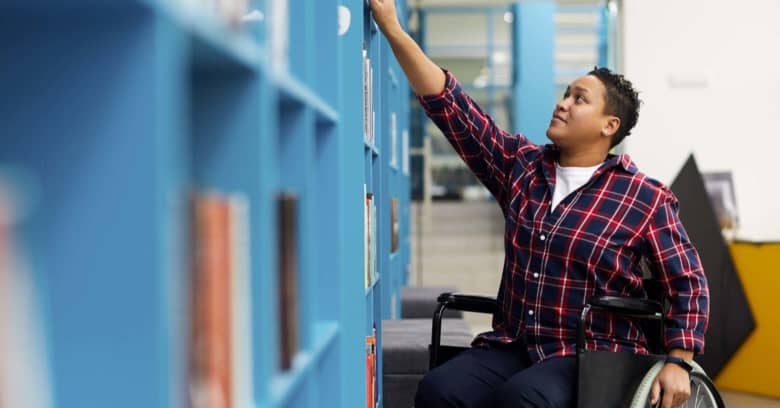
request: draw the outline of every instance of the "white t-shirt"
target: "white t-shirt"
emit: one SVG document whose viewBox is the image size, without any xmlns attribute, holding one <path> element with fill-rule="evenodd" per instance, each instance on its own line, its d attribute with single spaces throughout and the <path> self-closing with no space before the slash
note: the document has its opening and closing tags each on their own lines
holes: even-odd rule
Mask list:
<svg viewBox="0 0 780 408">
<path fill-rule="evenodd" d="M 556 178 L 552 203 L 550 212 L 554 211 L 559 203 L 570 194 L 589 181 L 593 174 L 602 164 L 591 167 L 562 167 L 556 162 L 555 164 Z"/>
</svg>

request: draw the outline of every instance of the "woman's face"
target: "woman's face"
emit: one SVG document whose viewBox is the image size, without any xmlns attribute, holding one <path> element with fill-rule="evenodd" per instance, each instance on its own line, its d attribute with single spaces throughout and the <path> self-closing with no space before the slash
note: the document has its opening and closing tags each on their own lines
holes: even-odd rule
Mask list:
<svg viewBox="0 0 780 408">
<path fill-rule="evenodd" d="M 617 128 L 612 131 L 609 122 L 616 116 L 604 114 L 606 88 L 600 80 L 594 76 L 589 75 L 578 78 L 570 84 L 562 98 L 556 105 L 547 132 L 548 138 L 560 148 L 567 148 L 591 146 L 596 143 L 608 143 L 611 136 Z"/>
</svg>

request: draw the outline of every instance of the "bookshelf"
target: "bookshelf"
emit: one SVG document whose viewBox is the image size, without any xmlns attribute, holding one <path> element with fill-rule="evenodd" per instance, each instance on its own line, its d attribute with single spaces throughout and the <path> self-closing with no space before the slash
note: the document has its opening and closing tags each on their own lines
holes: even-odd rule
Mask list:
<svg viewBox="0 0 780 408">
<path fill-rule="evenodd" d="M 192 365 L 193 302 L 201 301 L 192 277 L 200 258 L 193 255 L 192 242 L 200 228 L 192 213 L 193 197 L 218 197 L 237 206 L 230 225 L 231 333 L 231 407 L 366 406 L 366 337 L 377 329 L 377 350 L 381 350 L 381 319 L 400 315 L 399 291 L 409 274 L 409 184 L 408 145 L 409 87 L 387 44 L 371 21 L 366 0 L 289 0 L 282 9 L 276 0 L 249 0 L 249 7 L 264 16 L 236 29 L 198 5 L 205 2 L 179 0 L 59 1 L 9 0 L 0 5 L 0 60 L 13 62 L 0 68 L 0 146 L 0 176 L 19 173 L 31 198 L 27 216 L 12 231 L 28 257 L 41 312 L 40 317 L 53 407 L 167 407 L 188 405 Z M 294 201 L 294 241 L 297 341 L 288 369 L 280 368 L 282 299 L 280 269 L 287 268 L 280 250 L 279 210 L 282 196 Z M 367 288 L 364 279 L 364 225 L 365 191 L 374 195 L 376 210 L 376 278 Z M 363 136 L 362 55 L 363 46 L 373 65 L 374 140 L 367 144 Z M 337 6 L 350 10 L 352 24 L 343 36 L 337 35 Z M 287 32 L 287 66 L 276 59 L 278 32 Z M 397 249 L 391 237 L 393 212 L 396 216 Z M 381 374 L 381 353 L 377 354 L 377 370 Z"/>
</svg>

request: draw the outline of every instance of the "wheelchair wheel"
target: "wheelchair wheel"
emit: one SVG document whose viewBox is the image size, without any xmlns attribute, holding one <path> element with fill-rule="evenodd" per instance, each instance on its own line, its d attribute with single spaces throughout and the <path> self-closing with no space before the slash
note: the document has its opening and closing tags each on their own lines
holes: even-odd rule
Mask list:
<svg viewBox="0 0 780 408">
<path fill-rule="evenodd" d="M 680 408 L 723 408 L 724 405 L 720 396 L 709 378 L 702 373 L 694 372 L 691 375 L 691 396 Z"/>
<path fill-rule="evenodd" d="M 691 384 L 691 396 L 680 408 L 725 408 L 723 401 L 711 380 L 706 375 L 700 367 L 696 366 L 696 369 L 690 374 Z M 660 362 L 649 370 L 638 387 L 630 406 L 632 408 L 650 408 L 655 407 L 650 404 L 650 397 L 652 385 L 657 375 L 665 363 Z"/>
</svg>

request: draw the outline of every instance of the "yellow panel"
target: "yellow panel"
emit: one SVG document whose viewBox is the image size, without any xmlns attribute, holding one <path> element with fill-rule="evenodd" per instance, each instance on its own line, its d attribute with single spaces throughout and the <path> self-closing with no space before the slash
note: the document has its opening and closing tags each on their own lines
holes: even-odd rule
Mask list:
<svg viewBox="0 0 780 408">
<path fill-rule="evenodd" d="M 780 335 L 780 295 L 780 244 L 765 244 L 735 243 L 730 247 L 737 271 L 746 293 L 747 298 L 756 321 L 756 329 L 728 363 L 716 379 L 718 387 L 780 398 Z"/>
</svg>

